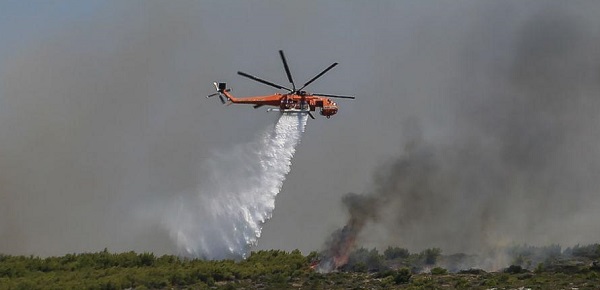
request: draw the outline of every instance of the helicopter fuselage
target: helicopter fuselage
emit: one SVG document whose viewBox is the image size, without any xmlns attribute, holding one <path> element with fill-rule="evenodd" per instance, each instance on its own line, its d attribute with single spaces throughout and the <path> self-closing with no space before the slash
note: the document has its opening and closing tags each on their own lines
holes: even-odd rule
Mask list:
<svg viewBox="0 0 600 290">
<path fill-rule="evenodd" d="M 338 110 L 337 104 L 329 98 L 317 96 L 315 96 L 301 92 L 300 94 L 277 94 L 260 96 L 242 97 L 234 97 L 228 92 L 223 92 L 230 102 L 236 104 L 252 104 L 256 107 L 267 106 L 279 107 L 280 111 L 299 111 L 297 112 L 306 111 L 314 111 L 318 108 L 321 108 L 320 114 L 324 116 L 329 117 L 336 114 Z"/>
</svg>

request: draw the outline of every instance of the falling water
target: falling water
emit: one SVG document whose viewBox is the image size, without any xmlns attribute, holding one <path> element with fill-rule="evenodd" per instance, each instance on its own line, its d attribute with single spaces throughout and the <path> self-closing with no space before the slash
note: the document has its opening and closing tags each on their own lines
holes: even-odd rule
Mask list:
<svg viewBox="0 0 600 290">
<path fill-rule="evenodd" d="M 206 173 L 201 179 L 199 185 L 193 194 L 179 196 L 166 217 L 165 224 L 175 242 L 183 255 L 208 259 L 245 258 L 250 246 L 256 244 L 261 234 L 263 224 L 270 218 L 275 206 L 275 198 L 281 189 L 286 176 L 290 172 L 291 160 L 306 124 L 307 116 L 295 114 L 291 115 L 282 114 L 275 126 L 270 126 L 253 141 L 214 153 L 202 166 Z"/>
</svg>

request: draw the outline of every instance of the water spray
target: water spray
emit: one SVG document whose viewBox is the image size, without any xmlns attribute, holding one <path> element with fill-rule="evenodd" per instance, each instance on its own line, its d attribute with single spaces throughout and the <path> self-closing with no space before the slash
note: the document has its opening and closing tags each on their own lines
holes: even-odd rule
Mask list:
<svg viewBox="0 0 600 290">
<path fill-rule="evenodd" d="M 291 168 L 291 160 L 305 127 L 307 119 L 306 114 L 282 114 L 275 126 L 270 126 L 256 139 L 247 143 L 237 145 L 227 150 L 216 152 L 202 165 L 208 174 L 201 179 L 196 191 L 188 195 L 181 195 L 171 206 L 163 222 L 182 255 L 210 259 L 245 258 L 251 245 L 256 244 L 261 235 L 262 226 L 271 216 L 275 206 L 275 198 L 280 191 L 286 176 Z"/>
</svg>

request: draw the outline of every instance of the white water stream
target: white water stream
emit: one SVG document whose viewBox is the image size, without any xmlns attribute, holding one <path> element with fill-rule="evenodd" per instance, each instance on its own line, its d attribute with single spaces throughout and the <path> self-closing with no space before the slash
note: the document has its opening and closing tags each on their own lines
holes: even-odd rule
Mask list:
<svg viewBox="0 0 600 290">
<path fill-rule="evenodd" d="M 283 114 L 275 125 L 268 128 L 253 141 L 215 153 L 202 165 L 207 175 L 202 177 L 196 190 L 193 194 L 181 196 L 174 202 L 163 222 L 183 255 L 208 259 L 245 258 L 251 245 L 256 244 L 261 234 L 263 224 L 270 219 L 275 206 L 275 200 L 291 167 L 291 160 L 306 124 L 307 116 L 295 114 L 291 115 Z"/>
</svg>

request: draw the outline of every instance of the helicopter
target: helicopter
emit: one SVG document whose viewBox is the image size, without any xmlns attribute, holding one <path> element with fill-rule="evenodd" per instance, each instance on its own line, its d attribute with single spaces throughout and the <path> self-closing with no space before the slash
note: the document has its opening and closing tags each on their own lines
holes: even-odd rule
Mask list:
<svg viewBox="0 0 600 290">
<path fill-rule="evenodd" d="M 265 106 L 271 106 L 276 108 L 269 108 L 268 111 L 277 111 L 285 113 L 308 114 L 312 119 L 316 119 L 311 112 L 315 112 L 316 108 L 320 108 L 320 114 L 328 118 L 334 115 L 338 112 L 338 104 L 329 98 L 356 99 L 352 96 L 338 95 L 315 93 L 309 93 L 302 90 L 333 68 L 339 64 L 336 62 L 329 66 L 307 82 L 297 90 L 294 82 L 283 51 L 279 49 L 279 53 L 288 79 L 291 85 L 291 89 L 246 73 L 239 71 L 237 73 L 242 76 L 253 80 L 288 92 L 269 95 L 246 97 L 235 97 L 230 93 L 231 89 L 227 88 L 227 83 L 215 82 L 214 85 L 217 92 L 207 96 L 208 99 L 217 95 L 223 104 L 252 104 L 255 109 Z"/>
</svg>

